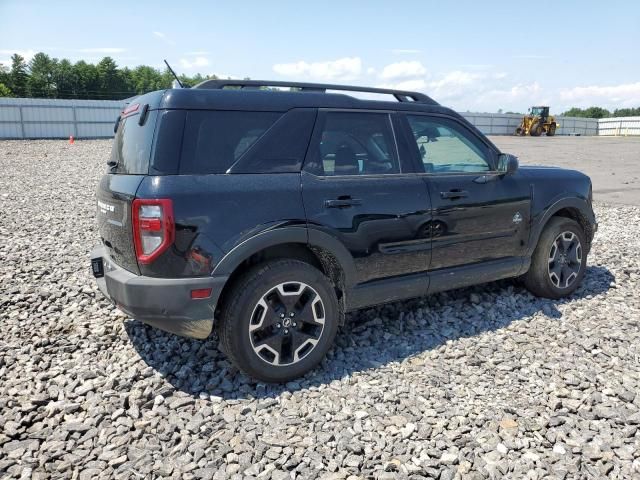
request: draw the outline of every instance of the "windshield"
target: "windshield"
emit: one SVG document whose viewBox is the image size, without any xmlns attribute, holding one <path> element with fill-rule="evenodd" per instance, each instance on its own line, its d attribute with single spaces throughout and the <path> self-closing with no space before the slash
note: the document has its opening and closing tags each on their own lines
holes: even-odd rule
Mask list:
<svg viewBox="0 0 640 480">
<path fill-rule="evenodd" d="M 542 116 L 544 112 L 544 107 L 532 107 L 531 112 L 532 115 L 538 116 Z"/>
</svg>

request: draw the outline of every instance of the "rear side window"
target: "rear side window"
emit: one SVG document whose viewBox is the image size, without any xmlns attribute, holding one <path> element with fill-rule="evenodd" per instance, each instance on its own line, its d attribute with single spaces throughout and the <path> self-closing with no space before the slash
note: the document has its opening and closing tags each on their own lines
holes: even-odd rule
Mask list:
<svg viewBox="0 0 640 480">
<path fill-rule="evenodd" d="M 157 111 L 148 111 L 144 124 L 139 126 L 139 115 L 138 113 L 121 118 L 113 143 L 110 160 L 116 163 L 116 166 L 110 169 L 110 173 L 127 174 L 147 174 L 149 169 L 149 163 L 156 119 Z"/>
<path fill-rule="evenodd" d="M 250 148 L 246 152 L 230 169 L 230 173 L 284 173 L 299 172 L 306 153 L 316 116 L 316 109 L 292 109 L 281 117 L 265 135 Z"/>
<path fill-rule="evenodd" d="M 397 174 L 401 172 L 395 149 L 395 145 L 389 115 L 385 113 L 339 112 L 327 112 L 322 116 L 315 141 L 310 147 L 309 161 L 305 169 L 317 175 L 328 176 Z"/>
<path fill-rule="evenodd" d="M 152 155 L 152 163 L 149 172 L 151 174 L 177 174 L 179 171 L 179 160 L 181 155 L 184 126 L 187 112 L 184 110 L 161 110 L 158 115 L 155 139 Z"/>
<path fill-rule="evenodd" d="M 188 111 L 184 131 L 183 146 L 180 164 L 180 174 L 202 174 L 225 173 L 277 120 L 283 114 L 275 112 L 215 111 Z"/>
</svg>

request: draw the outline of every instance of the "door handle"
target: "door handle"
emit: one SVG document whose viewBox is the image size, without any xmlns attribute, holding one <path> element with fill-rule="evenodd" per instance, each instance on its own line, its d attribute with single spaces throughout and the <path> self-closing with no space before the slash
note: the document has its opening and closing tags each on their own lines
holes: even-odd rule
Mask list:
<svg viewBox="0 0 640 480">
<path fill-rule="evenodd" d="M 325 208 L 347 208 L 353 206 L 361 205 L 362 203 L 361 199 L 343 198 L 335 199 L 325 200 L 324 204 Z"/>
<path fill-rule="evenodd" d="M 469 192 L 467 191 L 456 189 L 455 189 L 448 191 L 444 192 L 440 192 L 440 195 L 442 199 L 453 199 L 464 198 L 469 196 Z"/>
</svg>

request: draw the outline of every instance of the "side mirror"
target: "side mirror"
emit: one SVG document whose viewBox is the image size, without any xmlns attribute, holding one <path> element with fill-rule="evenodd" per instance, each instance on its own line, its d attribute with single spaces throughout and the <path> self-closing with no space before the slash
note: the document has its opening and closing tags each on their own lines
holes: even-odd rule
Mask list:
<svg viewBox="0 0 640 480">
<path fill-rule="evenodd" d="M 505 175 L 509 175 L 513 174 L 517 171 L 519 164 L 518 159 L 515 155 L 507 154 L 502 153 L 504 154 L 500 154 L 498 162 L 498 172 Z"/>
</svg>

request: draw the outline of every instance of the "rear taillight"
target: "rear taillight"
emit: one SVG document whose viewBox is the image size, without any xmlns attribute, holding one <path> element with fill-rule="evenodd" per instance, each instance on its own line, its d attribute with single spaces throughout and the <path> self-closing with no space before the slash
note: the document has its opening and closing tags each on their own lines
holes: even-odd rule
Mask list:
<svg viewBox="0 0 640 480">
<path fill-rule="evenodd" d="M 138 262 L 144 264 L 151 263 L 173 243 L 175 235 L 175 226 L 171 199 L 135 199 L 132 204 L 132 218 L 134 243 Z"/>
</svg>

